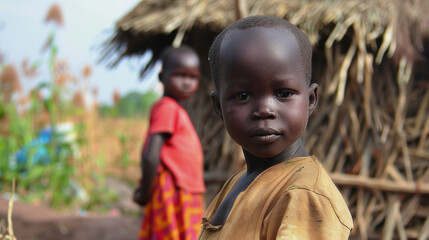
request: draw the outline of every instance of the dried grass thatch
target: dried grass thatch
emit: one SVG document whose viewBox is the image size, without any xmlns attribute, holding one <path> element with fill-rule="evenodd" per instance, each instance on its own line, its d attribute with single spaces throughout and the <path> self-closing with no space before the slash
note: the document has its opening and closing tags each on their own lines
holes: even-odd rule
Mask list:
<svg viewBox="0 0 429 240">
<path fill-rule="evenodd" d="M 428 65 L 429 53 L 429 1 L 417 0 L 323 0 L 319 1 L 283 0 L 246 0 L 226 1 L 200 0 L 174 1 L 144 0 L 118 21 L 116 34 L 107 44 L 102 58 L 110 60 L 115 53 L 120 55 L 109 64 L 115 65 L 121 58 L 135 54 L 140 54 L 149 49 L 153 50 L 154 62 L 164 47 L 173 44 L 187 43 L 199 52 L 201 59 L 207 59 L 207 51 L 214 37 L 226 26 L 242 16 L 260 14 L 282 17 L 297 25 L 307 33 L 314 47 L 313 64 L 313 80 L 321 86 L 319 105 L 310 122 L 305 137 L 308 150 L 320 159 L 343 194 L 352 212 L 355 222 L 352 238 L 369 239 L 427 239 L 429 235 L 429 73 Z M 207 63 L 202 66 L 205 79 L 197 96 L 186 104 L 203 143 L 209 187 L 209 200 L 218 185 L 212 183 L 223 182 L 226 176 L 241 164 L 238 150 L 226 133 L 221 123 L 213 114 L 207 92 L 214 87 L 209 80 L 209 71 Z"/>
</svg>

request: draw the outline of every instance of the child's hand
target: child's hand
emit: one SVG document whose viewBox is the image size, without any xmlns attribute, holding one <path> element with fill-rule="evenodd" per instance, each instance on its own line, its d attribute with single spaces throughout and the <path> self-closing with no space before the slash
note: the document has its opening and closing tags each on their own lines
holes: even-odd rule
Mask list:
<svg viewBox="0 0 429 240">
<path fill-rule="evenodd" d="M 133 201 L 139 205 L 143 207 L 144 206 L 149 202 L 149 194 L 147 193 L 146 192 L 144 188 L 140 185 L 135 190 L 133 196 Z"/>
</svg>

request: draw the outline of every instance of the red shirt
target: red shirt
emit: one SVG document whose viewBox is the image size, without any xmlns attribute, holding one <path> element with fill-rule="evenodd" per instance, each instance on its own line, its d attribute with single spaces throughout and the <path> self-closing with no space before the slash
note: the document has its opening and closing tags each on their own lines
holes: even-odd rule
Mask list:
<svg viewBox="0 0 429 240">
<path fill-rule="evenodd" d="M 190 192 L 197 193 L 201 193 L 205 192 L 205 188 L 203 178 L 203 153 L 201 144 L 197 134 L 187 113 L 175 100 L 169 97 L 163 97 L 153 104 L 150 115 L 149 127 L 146 138 L 145 145 L 148 142 L 150 135 L 158 133 L 169 133 L 171 136 L 165 142 L 161 149 L 161 162 L 158 171 L 164 167 L 171 171 L 178 187 Z"/>
</svg>

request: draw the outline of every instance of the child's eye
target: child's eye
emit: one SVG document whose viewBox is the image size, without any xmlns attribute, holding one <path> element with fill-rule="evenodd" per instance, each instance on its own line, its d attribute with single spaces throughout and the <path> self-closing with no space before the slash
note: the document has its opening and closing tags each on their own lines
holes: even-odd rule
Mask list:
<svg viewBox="0 0 429 240">
<path fill-rule="evenodd" d="M 179 77 L 182 78 L 186 77 L 186 75 L 181 73 L 177 73 L 173 74 L 175 77 Z"/>
<path fill-rule="evenodd" d="M 239 93 L 234 96 L 234 99 L 242 101 L 245 101 L 250 99 L 250 94 L 249 94 L 245 92 L 241 92 L 243 93 Z"/>
<path fill-rule="evenodd" d="M 287 98 L 293 95 L 294 93 L 293 91 L 289 90 L 280 90 L 275 93 L 275 94 L 277 98 Z"/>
</svg>

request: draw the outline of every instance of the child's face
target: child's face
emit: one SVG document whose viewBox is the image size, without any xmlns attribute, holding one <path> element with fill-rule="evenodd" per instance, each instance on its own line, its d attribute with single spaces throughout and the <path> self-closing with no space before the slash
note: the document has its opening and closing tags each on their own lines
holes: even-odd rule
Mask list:
<svg viewBox="0 0 429 240">
<path fill-rule="evenodd" d="M 172 57 L 174 58 L 170 64 L 168 68 L 164 69 L 162 73 L 160 73 L 160 79 L 164 85 L 164 91 L 166 96 L 169 96 L 180 101 L 184 101 L 194 95 L 198 88 L 200 73 L 199 59 L 196 55 L 188 53 L 175 53 Z"/>
<path fill-rule="evenodd" d="M 236 30 L 226 35 L 221 45 L 220 54 L 220 81 L 218 94 L 213 95 L 215 106 L 220 114 L 231 137 L 247 151 L 258 157 L 264 158 L 276 156 L 299 139 L 306 127 L 309 116 L 312 112 L 317 102 L 317 84 L 309 86 L 301 65 L 299 47 L 293 35 L 285 30 L 276 28 L 266 28 L 256 27 L 243 30 Z"/>
</svg>

